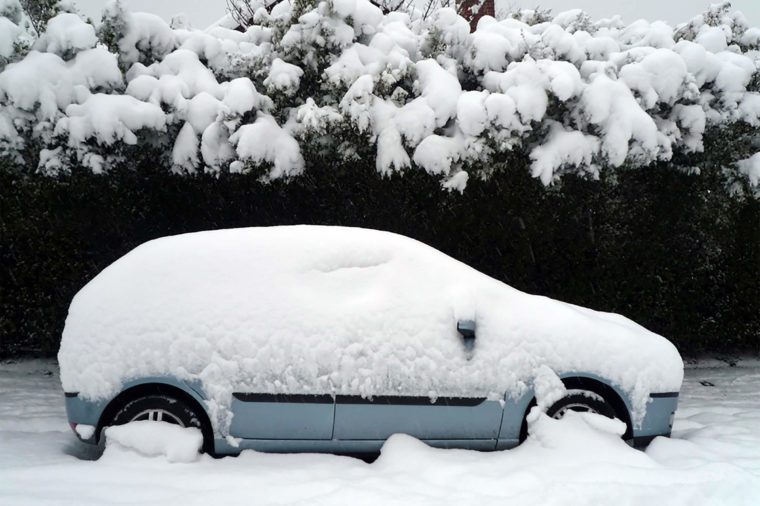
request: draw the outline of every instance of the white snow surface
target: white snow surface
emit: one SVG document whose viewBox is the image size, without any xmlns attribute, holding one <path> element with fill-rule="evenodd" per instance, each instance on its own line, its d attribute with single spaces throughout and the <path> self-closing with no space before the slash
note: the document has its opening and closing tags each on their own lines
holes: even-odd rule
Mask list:
<svg viewBox="0 0 760 506">
<path fill-rule="evenodd" d="M 80 52 L 71 61 L 65 61 L 55 54 L 31 51 L 23 62 L 8 65 L 0 75 L 0 96 L 5 104 L 19 111 L 35 111 L 40 121 L 50 120 L 63 116 L 68 106 L 73 104 L 79 105 L 91 95 L 87 86 L 109 88 L 121 84 L 122 80 L 115 56 L 102 48 L 95 48 Z"/>
<path fill-rule="evenodd" d="M 106 445 L 113 453 L 121 451 L 131 451 L 147 457 L 163 457 L 169 462 L 180 462 L 185 463 L 197 461 L 203 442 L 202 432 L 198 428 L 192 427 L 183 428 L 177 425 L 164 422 L 135 421 L 124 425 L 108 427 L 105 431 Z"/>
<path fill-rule="evenodd" d="M 286 62 L 277 57 L 271 64 L 271 69 L 268 76 L 264 81 L 265 86 L 269 89 L 287 92 L 293 92 L 298 88 L 300 80 L 303 74 L 303 70 L 297 66 Z"/>
<path fill-rule="evenodd" d="M 432 449 L 405 435 L 391 436 L 378 460 L 371 465 L 350 457 L 311 454 L 279 455 L 245 451 L 237 458 L 215 459 L 200 455 L 194 463 L 170 463 L 164 455 L 147 457 L 131 446 L 108 445 L 102 458 L 96 449 L 78 442 L 67 424 L 56 363 L 37 360 L 0 365 L 0 504 L 26 506 L 70 504 L 80 506 L 122 504 L 164 505 L 168 504 L 347 505 L 385 506 L 389 505 L 442 506 L 462 504 L 532 506 L 558 505 L 577 506 L 618 503 L 628 506 L 755 506 L 760 503 L 760 409 L 756 400 L 760 385 L 760 360 L 739 361 L 736 368 L 712 359 L 687 368 L 672 438 L 657 438 L 644 453 L 630 448 L 619 440 L 613 421 L 591 416 L 571 416 L 557 422 L 541 415 L 530 427 L 529 441 L 514 450 L 486 453 L 472 451 Z"/>
<path fill-rule="evenodd" d="M 747 159 L 743 160 L 738 163 L 739 168 L 748 178 L 754 185 L 760 184 L 760 152 Z"/>
<path fill-rule="evenodd" d="M 21 28 L 5 17 L 0 17 L 0 57 L 8 58 L 15 52 L 14 44 L 17 38 L 23 33 Z"/>
<path fill-rule="evenodd" d="M 94 436 L 96 430 L 95 426 L 83 424 L 77 424 L 74 430 L 81 438 L 85 439 L 89 439 Z"/>
<path fill-rule="evenodd" d="M 678 391 L 682 378 L 682 362 L 673 344 L 619 315 L 597 312 L 515 290 L 417 241 L 387 232 L 339 227 L 290 226 L 210 231 L 163 238 L 143 244 L 101 272 L 76 295 L 70 307 L 59 355 L 63 388 L 87 399 L 105 399 L 117 393 L 125 381 L 147 376 L 170 374 L 182 379 L 199 379 L 216 410 L 216 429 L 223 434 L 233 391 L 271 393 L 322 393 L 363 395 L 485 396 L 495 399 L 521 394 L 542 366 L 558 372 L 590 372 L 609 379 L 632 396 L 637 421 L 643 415 L 650 392 Z M 478 341 L 471 359 L 456 329 L 457 320 L 476 320 Z"/>
<path fill-rule="evenodd" d="M 85 22 L 76 14 L 68 13 L 61 13 L 50 20 L 44 33 L 37 42 L 37 46 L 41 50 L 64 56 L 72 52 L 76 52 L 94 47 L 98 41 L 95 33 L 95 29 L 92 25 Z"/>
<path fill-rule="evenodd" d="M 162 110 L 155 105 L 139 101 L 128 95 L 95 94 L 90 96 L 81 104 L 71 104 L 66 110 L 68 117 L 60 120 L 57 127 L 57 131 L 68 133 L 70 143 L 80 143 L 93 138 L 100 144 L 109 145 L 119 140 L 127 144 L 137 144 L 137 138 L 134 132 L 147 127 L 162 131 L 165 127 L 165 116 Z"/>
<path fill-rule="evenodd" d="M 303 169 L 304 163 L 298 143 L 289 135 L 287 131 L 279 126 L 274 118 L 266 114 L 260 114 L 254 123 L 243 126 L 228 139 L 236 147 L 236 151 L 240 160 L 249 161 L 256 164 L 267 163 L 271 164 L 270 177 L 277 178 L 286 175 L 297 175 Z"/>
</svg>

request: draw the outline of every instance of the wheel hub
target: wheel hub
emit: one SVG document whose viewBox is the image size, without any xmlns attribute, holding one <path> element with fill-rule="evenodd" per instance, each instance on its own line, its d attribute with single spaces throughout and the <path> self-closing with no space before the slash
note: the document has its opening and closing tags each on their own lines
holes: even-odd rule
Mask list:
<svg viewBox="0 0 760 506">
<path fill-rule="evenodd" d="M 184 427 L 183 422 L 176 416 L 167 410 L 161 409 L 147 409 L 135 415 L 130 421 L 161 421 L 170 423 Z"/>
<path fill-rule="evenodd" d="M 562 407 L 551 417 L 558 420 L 563 418 L 567 411 L 585 412 L 590 413 L 599 414 L 596 410 L 587 405 L 579 403 L 573 403 Z"/>
</svg>

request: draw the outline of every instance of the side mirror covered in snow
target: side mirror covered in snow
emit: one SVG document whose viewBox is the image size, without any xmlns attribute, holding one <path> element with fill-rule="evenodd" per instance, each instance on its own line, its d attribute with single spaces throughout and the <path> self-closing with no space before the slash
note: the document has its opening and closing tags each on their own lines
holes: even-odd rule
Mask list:
<svg viewBox="0 0 760 506">
<path fill-rule="evenodd" d="M 457 331 L 459 332 L 463 339 L 466 351 L 470 351 L 473 349 L 476 336 L 475 329 L 476 331 L 476 325 L 474 320 L 462 320 L 457 322 Z"/>
</svg>

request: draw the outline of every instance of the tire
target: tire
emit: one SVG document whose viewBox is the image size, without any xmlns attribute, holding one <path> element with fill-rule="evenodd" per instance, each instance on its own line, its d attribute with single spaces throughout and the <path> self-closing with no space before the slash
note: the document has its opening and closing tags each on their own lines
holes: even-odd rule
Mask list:
<svg viewBox="0 0 760 506">
<path fill-rule="evenodd" d="M 588 412 L 599 414 L 611 418 L 615 418 L 616 414 L 614 409 L 601 395 L 588 390 L 573 389 L 567 390 L 567 394 L 548 409 L 546 413 L 549 417 L 556 419 L 561 419 L 567 411 Z"/>
<path fill-rule="evenodd" d="M 203 435 L 203 453 L 210 453 L 210 430 L 203 422 L 201 417 L 184 401 L 165 394 L 157 393 L 147 395 L 130 400 L 118 409 L 108 425 L 122 425 L 134 421 L 148 420 L 168 422 L 183 427 L 194 427 L 200 429 Z"/>
</svg>

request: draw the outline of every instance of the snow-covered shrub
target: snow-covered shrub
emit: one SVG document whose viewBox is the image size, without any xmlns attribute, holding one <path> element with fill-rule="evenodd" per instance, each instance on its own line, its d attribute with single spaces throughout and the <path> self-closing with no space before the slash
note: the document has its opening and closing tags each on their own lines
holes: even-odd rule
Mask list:
<svg viewBox="0 0 760 506">
<path fill-rule="evenodd" d="M 50 19 L 62 11 L 60 0 L 20 0 L 20 4 L 33 30 L 34 34 L 39 35 L 44 31 L 47 24 Z"/>
<path fill-rule="evenodd" d="M 149 64 L 155 61 L 159 61 L 177 47 L 177 33 L 163 19 L 153 14 L 140 12 L 136 13 L 129 13 L 121 0 L 112 0 L 104 9 L 99 30 L 99 36 L 112 52 L 119 54 L 119 61 L 123 69 L 127 70 L 133 64 L 137 62 Z"/>
<path fill-rule="evenodd" d="M 36 43 L 35 49 L 59 55 L 64 59 L 69 59 L 80 51 L 94 47 L 98 41 L 95 32 L 95 28 L 90 24 L 83 21 L 78 15 L 70 13 L 63 13 L 49 20 L 46 30 Z"/>
<path fill-rule="evenodd" d="M 0 119 L 5 120 L 6 129 L 0 128 L 0 147 L 6 156 L 13 159 L 20 159 L 22 150 L 29 144 L 42 147 L 39 152 L 39 169 L 54 168 L 54 173 L 61 169 L 67 169 L 67 161 L 60 157 L 68 147 L 80 154 L 79 161 L 86 159 L 94 147 L 85 143 L 85 138 L 73 136 L 66 140 L 61 134 L 67 129 L 66 124 L 84 108 L 92 95 L 91 91 L 109 91 L 121 87 L 122 79 L 115 56 L 101 47 L 81 51 L 68 61 L 61 59 L 57 54 L 32 51 L 23 61 L 11 64 L 0 74 Z M 108 135 L 105 123 L 93 117 L 86 120 L 92 124 L 96 134 Z M 127 98 L 116 95 L 106 95 L 112 99 Z M 55 161 L 46 155 L 57 153 Z M 95 109 L 90 109 L 93 114 L 101 114 Z"/>
<path fill-rule="evenodd" d="M 68 12 L 52 18 L 30 55 L 0 72 L 0 146 L 2 156 L 55 172 L 80 163 L 102 171 L 126 162 L 119 150 L 137 141 L 139 130 L 166 154 L 156 162 L 175 172 L 253 171 L 268 179 L 297 175 L 314 164 L 364 161 L 382 174 L 419 169 L 439 177 L 445 188 L 463 190 L 471 176 L 487 177 L 502 160 L 515 156 L 531 161 L 530 173 L 547 186 L 572 173 L 597 178 L 602 171 L 665 162 L 685 171 L 698 167 L 725 170 L 726 179 L 757 185 L 747 161 L 758 151 L 756 135 L 745 128 L 760 125 L 760 32 L 724 2 L 680 27 L 640 20 L 626 26 L 618 19 L 595 21 L 578 9 L 553 16 L 544 11 L 517 11 L 502 19 L 482 17 L 475 32 L 453 9 L 441 9 L 424 19 L 401 12 L 386 13 L 368 0 L 331 0 L 263 5 L 250 12 L 251 23 L 244 32 L 233 30 L 234 23 L 221 22 L 204 31 L 169 25 L 153 15 L 127 12 L 120 0 L 107 6 L 97 30 Z M 719 160 L 704 151 L 704 134 L 714 129 L 737 134 L 730 155 Z M 45 88 L 53 71 L 64 85 Z M 96 69 L 79 62 L 102 60 Z M 17 26 L 11 15 L 0 22 Z M 3 57 L 10 45 L 0 39 Z"/>
<path fill-rule="evenodd" d="M 24 13 L 21 5 L 18 0 L 0 0 L 0 72 L 9 63 L 21 59 L 28 51 L 33 41 L 32 28 L 28 18 Z M 0 125 L 2 125 L 2 119 L 0 119 Z"/>
</svg>

